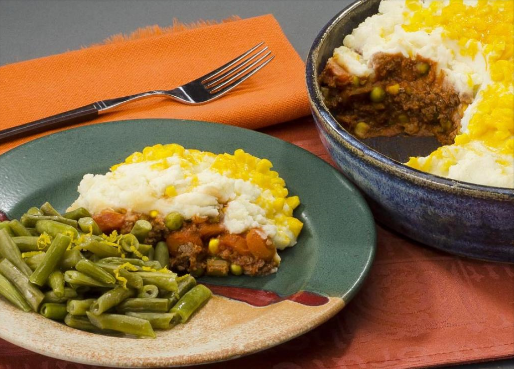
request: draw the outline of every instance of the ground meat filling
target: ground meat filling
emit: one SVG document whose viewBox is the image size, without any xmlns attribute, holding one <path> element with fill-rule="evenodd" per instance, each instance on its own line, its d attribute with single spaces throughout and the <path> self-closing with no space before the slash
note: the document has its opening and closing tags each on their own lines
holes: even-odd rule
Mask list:
<svg viewBox="0 0 514 369">
<path fill-rule="evenodd" d="M 419 136 L 435 136 L 441 144 L 452 144 L 458 131 L 465 106 L 471 102 L 471 97 L 460 96 L 450 84 L 446 82 L 442 72 L 438 72 L 436 63 L 432 61 L 418 56 L 412 60 L 400 54 L 376 53 L 371 63 L 374 67 L 374 72 L 369 78 L 360 78 L 351 74 L 331 57 L 320 77 L 321 89 L 326 104 L 340 123 L 348 130 L 361 138 L 396 135 L 402 133 Z"/>
<path fill-rule="evenodd" d="M 276 257 L 276 249 L 271 241 L 258 229 L 252 229 L 242 234 L 231 234 L 224 228 L 220 219 L 197 218 L 184 222 L 180 229 L 171 231 L 166 227 L 162 217 L 153 218 L 146 214 L 136 213 L 121 213 L 110 210 L 106 210 L 93 216 L 102 231 L 108 233 L 115 230 L 122 234 L 130 233 L 137 220 L 144 219 L 151 223 L 152 229 L 143 243 L 153 245 L 160 241 L 166 241 L 170 254 L 170 269 L 182 273 L 190 273 L 197 277 L 205 274 L 215 276 L 223 276 L 228 274 L 265 275 L 275 272 L 279 266 Z"/>
</svg>

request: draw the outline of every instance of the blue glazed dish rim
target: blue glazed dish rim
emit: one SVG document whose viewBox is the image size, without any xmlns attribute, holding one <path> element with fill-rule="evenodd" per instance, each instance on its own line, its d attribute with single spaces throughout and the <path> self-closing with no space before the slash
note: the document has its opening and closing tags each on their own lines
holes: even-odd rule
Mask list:
<svg viewBox="0 0 514 369">
<path fill-rule="evenodd" d="M 328 133 L 356 156 L 374 166 L 422 187 L 428 187 L 436 190 L 480 198 L 500 200 L 514 201 L 514 189 L 481 185 L 442 177 L 431 174 L 409 167 L 382 154 L 360 141 L 343 128 L 332 115 L 324 103 L 319 87 L 317 69 L 317 61 L 320 47 L 335 26 L 357 8 L 364 4 L 369 0 L 357 0 L 345 8 L 335 16 L 324 26 L 315 39 L 308 54 L 306 65 L 306 80 L 309 98 L 313 115 L 320 117 L 316 121 L 326 127 Z"/>
</svg>

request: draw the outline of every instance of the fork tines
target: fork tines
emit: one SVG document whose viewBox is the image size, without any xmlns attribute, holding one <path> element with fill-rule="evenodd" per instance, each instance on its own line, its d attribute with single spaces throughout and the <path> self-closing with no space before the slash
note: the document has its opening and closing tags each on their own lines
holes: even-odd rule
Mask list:
<svg viewBox="0 0 514 369">
<path fill-rule="evenodd" d="M 223 94 L 239 84 L 254 74 L 270 62 L 274 57 L 265 45 L 261 42 L 233 60 L 213 71 L 201 81 L 205 88 L 212 94 Z"/>
</svg>

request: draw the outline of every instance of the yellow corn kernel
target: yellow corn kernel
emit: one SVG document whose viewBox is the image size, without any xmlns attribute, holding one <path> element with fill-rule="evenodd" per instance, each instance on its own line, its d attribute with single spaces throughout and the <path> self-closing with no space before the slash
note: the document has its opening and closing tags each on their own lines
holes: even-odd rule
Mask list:
<svg viewBox="0 0 514 369">
<path fill-rule="evenodd" d="M 386 88 L 386 92 L 392 95 L 397 95 L 399 93 L 400 89 L 400 85 L 398 84 L 393 84 L 395 85 L 387 86 Z"/>
<path fill-rule="evenodd" d="M 156 210 L 153 210 L 149 212 L 150 217 L 152 218 L 156 218 L 159 214 L 160 213 Z"/>
<path fill-rule="evenodd" d="M 136 163 L 141 162 L 144 160 L 144 156 L 143 154 L 139 152 L 136 152 L 126 158 L 125 163 Z"/>
<path fill-rule="evenodd" d="M 210 254 L 215 255 L 219 252 L 219 239 L 215 238 L 211 238 L 213 239 L 210 239 L 208 245 L 208 249 Z"/>
<path fill-rule="evenodd" d="M 168 168 L 169 168 L 170 165 L 169 164 L 165 158 L 163 158 L 159 161 L 151 165 L 151 169 L 156 170 L 164 170 Z"/>
<path fill-rule="evenodd" d="M 114 165 L 110 167 L 110 171 L 113 172 L 120 166 L 121 166 L 121 164 L 118 164 Z"/>
<path fill-rule="evenodd" d="M 287 217 L 287 223 L 289 227 L 289 228 L 296 238 L 297 237 L 301 231 L 303 227 L 303 223 L 298 219 L 293 217 Z"/>
<path fill-rule="evenodd" d="M 268 159 L 262 159 L 258 161 L 256 169 L 257 169 L 257 171 L 261 173 L 265 173 L 271 169 L 273 165 L 272 164 Z"/>
<path fill-rule="evenodd" d="M 285 199 L 285 200 L 288 206 L 293 210 L 299 206 L 300 202 L 300 200 L 298 196 L 292 196 Z"/>
<path fill-rule="evenodd" d="M 235 149 L 234 155 L 235 159 L 239 161 L 244 161 L 245 151 L 241 149 L 237 149 L 236 151 Z"/>
<path fill-rule="evenodd" d="M 275 211 L 281 211 L 283 208 L 285 203 L 285 199 L 283 198 L 276 198 L 273 202 L 273 207 Z"/>
<path fill-rule="evenodd" d="M 176 196 L 177 194 L 177 192 L 175 186 L 171 185 L 170 185 L 166 187 L 164 192 L 165 196 L 170 197 Z"/>
<path fill-rule="evenodd" d="M 270 181 L 270 183 L 274 186 L 278 186 L 282 187 L 285 186 L 285 182 L 283 178 L 279 177 L 275 178 L 272 178 Z"/>
<path fill-rule="evenodd" d="M 276 187 L 272 189 L 272 193 L 276 198 L 281 197 L 286 198 L 288 194 L 288 192 L 287 188 L 281 187 Z"/>
</svg>

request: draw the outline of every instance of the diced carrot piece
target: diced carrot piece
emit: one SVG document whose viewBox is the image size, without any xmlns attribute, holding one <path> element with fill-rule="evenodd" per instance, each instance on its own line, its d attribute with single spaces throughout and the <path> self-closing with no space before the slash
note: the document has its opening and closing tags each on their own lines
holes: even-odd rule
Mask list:
<svg viewBox="0 0 514 369">
<path fill-rule="evenodd" d="M 167 245 L 169 250 L 172 255 L 177 255 L 179 246 L 184 244 L 191 243 L 203 247 L 203 243 L 200 237 L 198 232 L 195 232 L 189 229 L 183 229 L 185 230 L 176 231 L 169 234 L 166 240 Z"/>
<path fill-rule="evenodd" d="M 268 261 L 272 259 L 276 252 L 276 250 L 272 242 L 267 242 L 267 239 L 263 238 L 260 233 L 257 229 L 251 229 L 246 236 L 246 241 L 248 248 L 253 256 L 259 259 Z"/>
<path fill-rule="evenodd" d="M 212 237 L 216 236 L 220 234 L 224 231 L 224 227 L 219 223 L 200 223 L 202 224 L 198 224 L 198 231 L 200 232 L 200 236 L 203 238 L 208 237 Z"/>
<path fill-rule="evenodd" d="M 108 234 L 115 230 L 120 230 L 123 224 L 125 218 L 124 214 L 119 213 L 112 210 L 104 210 L 97 214 L 93 215 L 93 219 L 98 225 L 102 232 Z"/>
<path fill-rule="evenodd" d="M 248 246 L 244 237 L 239 235 L 233 234 L 224 234 L 220 236 L 220 248 L 227 247 L 231 248 L 236 251 L 240 255 L 249 255 L 250 253 Z"/>
</svg>

